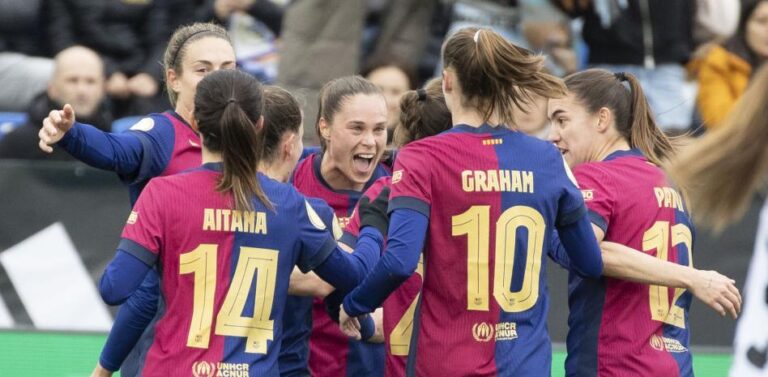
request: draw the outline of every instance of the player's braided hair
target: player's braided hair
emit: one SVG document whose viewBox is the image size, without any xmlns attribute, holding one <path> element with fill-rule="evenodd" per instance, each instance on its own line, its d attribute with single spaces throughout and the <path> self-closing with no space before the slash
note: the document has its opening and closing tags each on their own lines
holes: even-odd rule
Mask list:
<svg viewBox="0 0 768 377">
<path fill-rule="evenodd" d="M 212 23 L 193 23 L 193 24 L 182 26 L 176 29 L 169 41 L 163 57 L 163 64 L 164 70 L 173 69 L 177 75 L 182 75 L 182 63 L 186 54 L 186 50 L 190 43 L 205 37 L 214 37 L 223 39 L 232 44 L 227 31 L 222 27 Z M 178 96 L 167 84 L 166 88 L 171 104 L 175 106 Z"/>
<path fill-rule="evenodd" d="M 426 84 L 424 89 L 406 92 L 401 99 L 400 107 L 401 111 L 399 123 L 395 129 L 394 138 L 394 143 L 397 147 L 401 147 L 410 142 L 426 137 L 435 135 L 452 127 L 451 114 L 446 105 L 442 90 L 442 80 L 437 78 L 431 80 Z"/>
</svg>

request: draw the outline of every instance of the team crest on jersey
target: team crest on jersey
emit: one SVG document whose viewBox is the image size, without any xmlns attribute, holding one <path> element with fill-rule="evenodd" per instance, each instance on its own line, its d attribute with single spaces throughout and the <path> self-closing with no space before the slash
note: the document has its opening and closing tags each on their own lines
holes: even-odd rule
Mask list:
<svg viewBox="0 0 768 377">
<path fill-rule="evenodd" d="M 312 225 L 316 228 L 320 230 L 324 230 L 326 229 L 326 225 L 325 225 L 320 217 L 315 211 L 310 204 L 306 201 L 305 200 L 305 204 L 308 215 L 308 217 Z"/>
<path fill-rule="evenodd" d="M 392 177 L 392 184 L 394 184 L 402 180 L 403 172 L 403 170 L 397 170 L 393 172 Z"/>
<path fill-rule="evenodd" d="M 142 131 L 146 132 L 151 130 L 154 127 L 155 123 L 153 119 L 148 117 L 140 120 L 132 126 L 131 125 L 130 130 L 138 131 Z"/>
<path fill-rule="evenodd" d="M 593 190 L 589 189 L 587 190 L 581 190 L 581 191 L 583 198 L 584 201 L 590 201 L 594 199 L 594 195 Z"/>
<path fill-rule="evenodd" d="M 134 211 L 131 211 L 129 216 L 127 220 L 127 224 L 131 225 L 136 223 L 136 222 L 138 218 L 138 212 Z"/>
</svg>

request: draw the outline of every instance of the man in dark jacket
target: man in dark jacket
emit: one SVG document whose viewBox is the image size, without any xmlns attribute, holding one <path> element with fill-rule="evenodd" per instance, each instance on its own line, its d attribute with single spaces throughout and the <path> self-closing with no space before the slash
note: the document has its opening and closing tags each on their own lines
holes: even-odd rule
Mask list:
<svg viewBox="0 0 768 377">
<path fill-rule="evenodd" d="M 73 105 L 79 122 L 90 124 L 103 130 L 109 130 L 112 120 L 112 115 L 105 97 L 105 79 L 103 62 L 95 52 L 82 46 L 73 46 L 62 51 L 56 56 L 53 76 L 48 85 L 47 91 L 39 95 L 33 100 L 28 112 L 28 122 L 4 137 L 0 142 L 0 158 L 27 159 L 41 159 L 72 160 L 71 156 L 62 150 L 54 149 L 54 154 L 46 154 L 37 147 L 39 140 L 38 134 L 44 118 L 54 109 L 59 109 L 65 104 Z"/>
</svg>

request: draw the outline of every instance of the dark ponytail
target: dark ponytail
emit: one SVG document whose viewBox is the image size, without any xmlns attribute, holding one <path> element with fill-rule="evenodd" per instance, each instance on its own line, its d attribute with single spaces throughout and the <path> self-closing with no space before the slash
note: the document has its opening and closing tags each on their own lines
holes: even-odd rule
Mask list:
<svg viewBox="0 0 768 377">
<path fill-rule="evenodd" d="M 650 162 L 660 166 L 674 154 L 674 147 L 665 134 L 657 127 L 641 86 L 637 79 L 630 73 L 613 73 L 600 69 L 589 69 L 566 77 L 565 81 L 568 91 L 572 93 L 580 103 L 586 107 L 589 113 L 594 114 L 604 107 L 609 109 L 613 113 L 617 130 L 627 141 L 631 147 L 639 149 Z M 625 87 L 624 82 L 628 84 L 629 88 Z"/>
<path fill-rule="evenodd" d="M 525 108 L 524 104 L 533 102 L 532 93 L 548 98 L 557 98 L 565 95 L 565 87 L 561 79 L 543 71 L 544 58 L 509 42 L 497 33 L 488 29 L 466 28 L 458 31 L 445 42 L 443 49 L 444 67 L 455 69 L 463 94 L 462 105 L 475 108 L 482 113 L 485 122 L 497 113 L 501 122 L 508 125 L 514 125 L 514 108 Z"/>
<path fill-rule="evenodd" d="M 239 210 L 253 210 L 251 198 L 255 196 L 266 206 L 272 210 L 271 204 L 261 188 L 257 176 L 257 170 L 261 156 L 261 133 L 256 127 L 262 118 L 263 98 L 261 84 L 252 76 L 237 70 L 219 70 L 208 75 L 198 84 L 195 100 L 195 117 L 205 148 L 212 152 L 221 153 L 223 161 L 223 173 L 216 189 L 221 192 L 231 192 L 235 199 L 234 207 Z"/>
</svg>

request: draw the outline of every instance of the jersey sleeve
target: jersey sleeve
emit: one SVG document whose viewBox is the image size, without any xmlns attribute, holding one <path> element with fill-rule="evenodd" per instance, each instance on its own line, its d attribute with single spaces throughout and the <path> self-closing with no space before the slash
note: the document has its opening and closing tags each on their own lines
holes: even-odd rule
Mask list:
<svg viewBox="0 0 768 377">
<path fill-rule="evenodd" d="M 431 184 L 431 176 L 432 170 L 429 162 L 435 160 L 431 157 L 426 149 L 421 145 L 417 145 L 410 148 L 406 147 L 399 152 L 395 164 L 392 179 L 390 199 L 388 211 L 391 212 L 397 209 L 405 208 L 414 210 L 426 216 L 429 218 L 432 199 Z"/>
<path fill-rule="evenodd" d="M 558 210 L 556 224 L 558 227 L 570 225 L 581 219 L 586 214 L 586 208 L 581 194 L 577 185 L 577 181 L 567 164 L 564 158 L 561 158 L 560 168 L 562 172 L 561 176 L 564 182 L 563 186 L 564 188 L 558 202 Z"/>
<path fill-rule="evenodd" d="M 574 172 L 587 207 L 590 221 L 601 229 L 606 233 L 610 224 L 615 198 L 615 190 L 611 188 L 611 178 L 601 170 L 592 164 L 577 167 Z"/>
<path fill-rule="evenodd" d="M 301 243 L 301 251 L 298 260 L 297 265 L 302 272 L 306 273 L 314 269 L 325 261 L 332 252 L 336 249 L 337 245 L 331 234 L 332 230 L 313 207 L 307 199 L 300 197 L 303 203 L 298 205 L 298 212 L 297 216 L 299 239 Z M 328 208 L 327 204 L 323 203 L 323 207 Z M 320 205 L 317 201 L 315 205 Z"/>
<path fill-rule="evenodd" d="M 163 114 L 153 114 L 140 120 L 129 129 L 127 133 L 134 135 L 141 141 L 142 157 L 140 165 L 135 171 L 130 174 L 125 174 L 121 175 L 122 180 L 129 184 L 133 184 L 143 182 L 159 175 L 164 171 L 168 164 L 172 155 L 175 142 L 175 134 L 173 126 Z"/>
<path fill-rule="evenodd" d="M 139 197 L 129 216 L 121 236 L 121 240 L 118 248 L 125 251 L 141 260 L 151 267 L 156 262 L 159 253 L 163 245 L 163 219 L 162 212 L 163 204 L 157 189 L 156 181 L 151 181 L 145 188 Z"/>
</svg>

